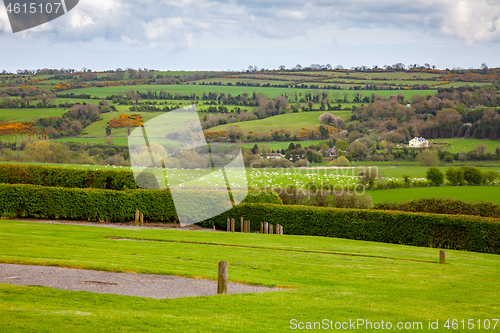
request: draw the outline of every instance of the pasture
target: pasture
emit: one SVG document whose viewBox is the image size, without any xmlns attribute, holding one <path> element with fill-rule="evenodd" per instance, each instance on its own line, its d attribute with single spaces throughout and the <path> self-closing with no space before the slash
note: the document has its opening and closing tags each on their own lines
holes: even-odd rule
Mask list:
<svg viewBox="0 0 500 333">
<path fill-rule="evenodd" d="M 496 147 L 500 147 L 500 141 L 496 140 L 480 139 L 473 139 L 451 138 L 444 139 L 431 139 L 428 141 L 435 143 L 447 143 L 445 150 L 454 153 L 460 152 L 465 153 L 475 149 L 478 144 L 484 144 L 487 148 L 488 152 L 493 153 L 494 155 Z"/>
<path fill-rule="evenodd" d="M 258 294 L 241 294 L 159 300 L 135 297 L 60 290 L 42 287 L 0 284 L 0 315 L 3 327 L 11 332 L 20 331 L 50 332 L 54 330 L 74 332 L 114 331 L 189 332 L 245 332 L 252 331 L 289 332 L 294 322 L 346 322 L 359 320 L 390 323 L 395 330 L 398 322 L 415 323 L 409 327 L 430 331 L 428 322 L 439 320 L 439 331 L 448 331 L 444 326 L 447 320 L 473 318 L 475 325 L 488 321 L 492 329 L 498 319 L 500 266 L 497 255 L 448 250 L 446 265 L 437 264 L 439 250 L 435 249 L 321 237 L 289 236 L 172 230 L 123 229 L 47 224 L 0 220 L 0 262 L 42 265 L 120 272 L 175 275 L 202 279 L 216 279 L 217 263 L 222 260 L 229 261 L 229 281 L 260 285 L 286 287 L 283 291 Z M 117 239 L 146 239 L 138 242 Z M 370 331 L 364 325 L 360 331 Z M 470 331 L 460 328 L 453 331 Z"/>
<path fill-rule="evenodd" d="M 228 127 L 235 126 L 245 133 L 251 132 L 256 133 L 265 133 L 274 130 L 281 130 L 293 132 L 299 131 L 303 128 L 310 129 L 320 125 L 319 116 L 325 112 L 323 111 L 313 111 L 311 112 L 304 112 L 284 114 L 263 119 L 255 120 L 223 125 L 221 125 L 208 129 L 208 131 L 223 131 L 228 130 Z M 330 111 L 333 115 L 338 116 L 345 120 L 349 119 L 351 112 L 349 111 Z"/>
<path fill-rule="evenodd" d="M 370 91 L 362 90 L 358 91 L 348 90 L 300 89 L 302 88 L 284 88 L 262 87 L 229 86 L 184 84 L 182 85 L 149 85 L 127 86 L 119 86 L 96 88 L 87 88 L 73 89 L 69 91 L 75 94 L 89 94 L 93 97 L 103 98 L 107 96 L 123 94 L 121 95 L 125 96 L 127 91 L 132 90 L 142 92 L 154 91 L 158 92 L 163 91 L 169 92 L 173 94 L 178 93 L 185 95 L 193 94 L 200 96 L 204 93 L 216 92 L 234 96 L 246 93 L 251 95 L 255 92 L 257 94 L 261 93 L 270 98 L 274 98 L 283 95 L 294 99 L 296 94 L 302 96 L 308 93 L 327 92 L 331 98 L 337 96 L 343 98 L 344 94 L 347 96 L 348 101 L 352 101 L 355 94 L 359 94 L 361 97 L 370 96 L 374 93 L 381 96 L 386 97 L 393 95 L 402 94 L 409 100 L 414 94 L 425 95 L 433 95 L 437 92 L 434 90 L 410 90 Z"/>
<path fill-rule="evenodd" d="M 388 202 L 403 202 L 416 199 L 437 197 L 446 198 L 454 198 L 469 202 L 488 201 L 500 205 L 500 186 L 442 186 L 440 187 L 405 188 L 382 190 L 372 190 L 367 192 L 372 198 L 374 203 Z"/>
</svg>

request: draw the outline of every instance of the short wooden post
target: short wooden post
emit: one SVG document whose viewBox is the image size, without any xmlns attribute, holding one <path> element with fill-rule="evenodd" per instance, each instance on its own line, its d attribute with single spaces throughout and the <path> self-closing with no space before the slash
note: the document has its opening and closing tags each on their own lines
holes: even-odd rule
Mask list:
<svg viewBox="0 0 500 333">
<path fill-rule="evenodd" d="M 137 226 L 139 222 L 139 211 L 140 210 L 136 209 L 135 218 L 135 225 Z"/>
<path fill-rule="evenodd" d="M 273 234 L 273 225 L 271 224 L 269 224 L 269 234 Z"/>
<path fill-rule="evenodd" d="M 218 279 L 217 294 L 227 294 L 227 290 L 228 270 L 228 262 L 226 261 L 220 261 L 218 264 Z"/>
<path fill-rule="evenodd" d="M 216 228 L 215 225 L 213 225 L 213 229 L 215 232 Z"/>
<path fill-rule="evenodd" d="M 281 226 L 280 234 L 283 235 L 284 233 L 284 228 L 285 227 Z"/>
<path fill-rule="evenodd" d="M 140 221 L 142 227 L 144 224 L 144 216 L 142 212 L 140 215 Z"/>
<path fill-rule="evenodd" d="M 246 223 L 246 231 L 247 233 L 251 233 L 250 220 L 247 220 Z"/>
<path fill-rule="evenodd" d="M 264 234 L 268 234 L 268 222 L 264 222 Z"/>
<path fill-rule="evenodd" d="M 440 256 L 439 263 L 441 264 L 445 264 L 446 259 L 445 256 L 445 250 L 440 250 Z"/>
<path fill-rule="evenodd" d="M 235 232 L 235 219 L 233 218 L 231 218 L 231 231 L 234 232 Z"/>
<path fill-rule="evenodd" d="M 230 232 L 230 218 L 227 218 L 227 232 Z"/>
<path fill-rule="evenodd" d="M 244 218 L 242 217 L 240 217 L 240 232 L 245 232 L 244 229 Z"/>
<path fill-rule="evenodd" d="M 279 224 L 277 224 L 276 229 L 276 234 L 279 234 L 277 235 L 281 234 L 281 225 Z"/>
<path fill-rule="evenodd" d="M 263 234 L 263 225 L 264 225 L 262 221 L 260 224 L 260 234 Z"/>
</svg>

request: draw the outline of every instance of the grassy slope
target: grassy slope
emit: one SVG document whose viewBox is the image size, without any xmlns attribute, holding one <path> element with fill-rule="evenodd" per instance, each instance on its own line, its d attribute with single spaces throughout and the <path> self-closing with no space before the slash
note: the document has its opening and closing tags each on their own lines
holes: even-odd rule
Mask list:
<svg viewBox="0 0 500 333">
<path fill-rule="evenodd" d="M 431 139 L 430 142 L 441 143 L 450 143 L 450 145 L 446 147 L 446 150 L 453 153 L 460 152 L 467 152 L 472 150 L 479 144 L 483 144 L 487 146 L 488 152 L 495 153 L 496 147 L 500 147 L 500 140 L 476 139 L 447 138 L 445 139 Z"/>
<path fill-rule="evenodd" d="M 470 202 L 475 201 L 489 201 L 500 205 L 500 186 L 445 186 L 441 187 L 410 188 L 368 191 L 366 192 L 371 195 L 374 203 L 389 201 L 392 202 L 403 202 L 415 199 L 435 197 L 440 197 L 455 198 Z"/>
<path fill-rule="evenodd" d="M 274 286 L 284 286 L 294 288 L 283 292 L 159 300 L 58 290 L 40 287 L 29 287 L 0 284 L 0 315 L 3 327 L 10 331 L 52 332 L 56 326 L 58 331 L 85 332 L 101 331 L 236 332 L 261 331 L 272 332 L 289 331 L 291 318 L 303 322 L 324 320 L 345 321 L 363 319 L 373 322 L 423 322 L 424 332 L 429 319 L 439 319 L 441 331 L 446 331 L 442 326 L 447 319 L 498 319 L 500 292 L 498 278 L 500 270 L 499 256 L 447 250 L 447 265 L 437 265 L 438 251 L 433 249 L 316 237 L 310 237 L 155 230 L 130 230 L 6 221 L 0 221 L 0 262 L 40 264 L 114 271 L 166 274 L 216 279 L 218 260 L 229 261 L 229 281 Z M 109 237 L 153 239 L 165 242 L 137 242 L 113 240 Z M 399 260 L 395 258 L 414 259 L 421 261 Z"/>
<path fill-rule="evenodd" d="M 273 130 L 279 130 L 281 129 L 289 131 L 298 131 L 304 127 L 310 129 L 320 125 L 319 116 L 325 111 L 315 111 L 311 112 L 307 112 L 291 113 L 262 119 L 243 122 L 235 124 L 220 125 L 209 129 L 211 131 L 223 131 L 232 125 L 237 125 L 244 133 L 251 131 L 255 133 L 264 133 Z M 351 113 L 350 111 L 331 111 L 331 113 L 344 119 L 348 119 Z"/>
</svg>

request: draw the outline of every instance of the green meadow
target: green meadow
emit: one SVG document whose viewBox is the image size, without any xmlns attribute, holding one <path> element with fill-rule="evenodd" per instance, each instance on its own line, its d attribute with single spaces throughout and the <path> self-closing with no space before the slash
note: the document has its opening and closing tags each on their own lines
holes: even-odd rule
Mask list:
<svg viewBox="0 0 500 333">
<path fill-rule="evenodd" d="M 243 122 L 217 126 L 209 129 L 209 131 L 224 131 L 228 129 L 228 127 L 235 126 L 240 129 L 245 133 L 249 132 L 258 133 L 265 133 L 271 130 L 299 131 L 303 128 L 311 129 L 320 125 L 319 116 L 325 111 L 314 111 L 310 112 L 306 112 L 292 113 L 280 115 L 263 119 L 247 121 Z M 350 111 L 330 111 L 333 115 L 338 116 L 345 120 L 349 118 L 351 113 Z"/>
<path fill-rule="evenodd" d="M 47 224 L 0 220 L 0 262 L 34 265 L 42 265 L 110 271 L 184 276 L 200 279 L 216 279 L 218 261 L 229 261 L 229 281 L 258 285 L 284 287 L 283 291 L 254 294 L 242 294 L 157 300 L 144 298 L 52 289 L 43 287 L 0 284 L 0 316 L 4 330 L 10 332 L 96 332 L 101 331 L 142 332 L 286 332 L 308 322 L 328 323 L 328 330 L 333 330 L 335 323 L 356 322 L 360 331 L 371 331 L 366 322 L 389 325 L 397 332 L 430 331 L 447 332 L 470 332 L 466 321 L 473 318 L 476 332 L 479 324 L 488 324 L 493 331 L 498 330 L 498 322 L 500 262 L 497 255 L 447 250 L 446 264 L 438 264 L 438 249 L 416 247 L 321 237 L 229 233 L 173 230 L 123 229 Z M 464 318 L 465 326 L 450 330 L 445 327 L 447 320 L 450 327 L 454 319 L 459 322 Z M 429 329 L 429 321 L 438 322 L 438 330 Z M 145 241 L 125 241 L 117 239 L 137 239 Z"/>
<path fill-rule="evenodd" d="M 374 203 L 388 202 L 403 202 L 416 199 L 440 197 L 443 198 L 454 198 L 469 202 L 488 201 L 500 205 L 500 186 L 442 186 L 440 187 L 403 188 L 383 190 L 371 190 L 366 192 L 372 197 Z"/>
<path fill-rule="evenodd" d="M 435 143 L 444 143 L 448 144 L 444 150 L 454 153 L 461 152 L 465 153 L 469 151 L 473 150 L 480 144 L 484 144 L 487 148 L 488 152 L 495 153 L 495 150 L 498 146 L 500 149 L 500 140 L 476 139 L 446 138 L 448 139 L 432 139 L 428 141 Z"/>
</svg>

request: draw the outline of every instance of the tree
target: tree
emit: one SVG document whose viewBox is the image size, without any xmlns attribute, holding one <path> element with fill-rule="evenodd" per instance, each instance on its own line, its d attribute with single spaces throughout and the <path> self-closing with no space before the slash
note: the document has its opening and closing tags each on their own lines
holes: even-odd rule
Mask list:
<svg viewBox="0 0 500 333">
<path fill-rule="evenodd" d="M 108 124 L 105 129 L 106 133 L 106 137 L 107 136 L 111 135 L 111 132 L 112 130 L 109 124 Z"/>
<path fill-rule="evenodd" d="M 378 170 L 375 168 L 373 168 L 369 167 L 371 168 L 366 168 L 359 172 L 358 173 L 357 175 L 359 179 L 359 183 L 363 185 L 368 185 L 369 188 L 372 188 L 374 184 L 378 177 Z"/>
<path fill-rule="evenodd" d="M 426 178 L 434 185 L 442 185 L 444 182 L 444 175 L 438 168 L 434 167 L 430 167 L 426 172 Z"/>
<path fill-rule="evenodd" d="M 482 183 L 483 181 L 483 176 L 480 170 L 477 169 L 473 167 L 467 166 L 462 168 L 464 174 L 464 178 L 467 182 L 468 184 L 473 185 L 478 185 Z"/>
<path fill-rule="evenodd" d="M 339 156 L 339 157 L 331 162 L 330 163 L 329 165 L 332 166 L 348 166 L 350 163 L 348 159 L 344 156 Z"/>
<path fill-rule="evenodd" d="M 253 154 L 257 154 L 259 150 L 258 146 L 256 143 L 251 150 Z"/>
<path fill-rule="evenodd" d="M 453 169 L 451 166 L 446 172 L 446 179 L 453 185 L 460 185 L 464 184 L 465 180 L 464 177 L 464 173 L 462 169 Z"/>
<path fill-rule="evenodd" d="M 427 150 L 423 150 L 421 154 L 420 153 L 417 159 L 422 165 L 427 166 L 432 166 L 437 164 L 439 160 L 437 152 L 432 150 L 426 149 Z"/>
</svg>

